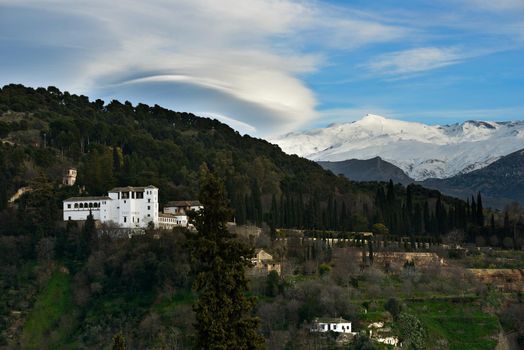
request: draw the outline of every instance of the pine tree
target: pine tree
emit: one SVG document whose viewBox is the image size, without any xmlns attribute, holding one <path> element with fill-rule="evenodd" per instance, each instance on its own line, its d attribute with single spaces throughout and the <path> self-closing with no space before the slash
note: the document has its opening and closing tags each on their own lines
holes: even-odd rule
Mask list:
<svg viewBox="0 0 524 350">
<path fill-rule="evenodd" d="M 263 339 L 257 331 L 259 320 L 250 314 L 255 302 L 254 298 L 245 296 L 248 289 L 248 281 L 244 270 L 251 266 L 250 257 L 254 254 L 252 250 L 227 230 L 226 223 L 232 212 L 227 208 L 222 182 L 204 168 L 202 171 L 199 200 L 203 205 L 203 210 L 191 213 L 191 220 L 198 232 L 191 237 L 193 250 L 192 254 L 193 268 L 196 276 L 193 286 L 199 297 L 193 306 L 196 316 L 195 330 L 197 334 L 195 348 L 200 349 L 257 349 L 262 347 Z"/>
</svg>

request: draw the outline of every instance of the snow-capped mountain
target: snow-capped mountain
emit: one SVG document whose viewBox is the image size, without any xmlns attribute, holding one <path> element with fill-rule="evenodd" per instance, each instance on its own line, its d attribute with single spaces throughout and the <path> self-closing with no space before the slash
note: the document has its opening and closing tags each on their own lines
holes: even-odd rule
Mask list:
<svg viewBox="0 0 524 350">
<path fill-rule="evenodd" d="M 338 161 L 350 159 L 370 159 L 378 156 L 402 169 L 412 178 L 419 181 L 429 178 L 445 178 L 483 168 L 504 156 L 524 148 L 524 121 L 500 122 L 467 121 L 459 124 L 445 125 L 433 125 L 389 119 L 379 116 L 369 114 L 356 122 L 333 124 L 327 127 L 303 132 L 296 132 L 287 134 L 271 141 L 277 144 L 288 154 L 295 154 L 315 161 Z"/>
</svg>

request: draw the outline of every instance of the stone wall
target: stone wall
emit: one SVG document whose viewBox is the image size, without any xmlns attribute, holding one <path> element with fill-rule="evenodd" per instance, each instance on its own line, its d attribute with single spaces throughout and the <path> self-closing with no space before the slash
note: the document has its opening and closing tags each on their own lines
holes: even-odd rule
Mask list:
<svg viewBox="0 0 524 350">
<path fill-rule="evenodd" d="M 524 269 L 468 269 L 468 271 L 478 278 L 482 283 L 494 286 L 495 287 L 500 290 L 508 292 L 515 292 L 520 291 L 524 292 Z"/>
</svg>

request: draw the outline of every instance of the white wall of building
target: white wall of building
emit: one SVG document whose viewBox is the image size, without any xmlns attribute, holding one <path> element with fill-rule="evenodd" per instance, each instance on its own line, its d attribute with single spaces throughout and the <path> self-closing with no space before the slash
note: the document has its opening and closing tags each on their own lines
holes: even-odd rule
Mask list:
<svg viewBox="0 0 524 350">
<path fill-rule="evenodd" d="M 330 331 L 338 333 L 351 333 L 351 322 L 317 322 L 315 325 L 314 330 L 318 332 L 328 332 Z"/>
<path fill-rule="evenodd" d="M 89 199 L 69 200 L 63 201 L 63 217 L 64 221 L 70 220 L 77 221 L 82 220 L 86 220 L 90 212 L 91 212 L 95 220 L 100 220 L 100 214 L 103 206 L 102 202 L 103 202 L 102 198 L 98 199 L 92 199 L 88 197 Z"/>
<path fill-rule="evenodd" d="M 63 202 L 63 217 L 64 221 L 71 220 L 85 220 L 89 214 L 89 209 L 91 209 L 94 219 L 103 222 L 112 222 L 123 228 L 146 228 L 151 221 L 156 226 L 158 226 L 158 188 L 151 186 L 145 187 L 129 187 L 115 188 L 109 191 L 108 197 L 98 197 L 72 198 L 68 199 Z M 83 208 L 86 204 L 92 208 Z"/>
</svg>

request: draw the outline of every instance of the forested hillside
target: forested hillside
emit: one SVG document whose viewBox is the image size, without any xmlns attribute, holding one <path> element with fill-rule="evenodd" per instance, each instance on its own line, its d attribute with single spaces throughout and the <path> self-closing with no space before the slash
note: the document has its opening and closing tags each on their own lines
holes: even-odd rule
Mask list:
<svg viewBox="0 0 524 350">
<path fill-rule="evenodd" d="M 259 139 L 241 135 L 218 121 L 144 105 L 117 102 L 89 101 L 87 97 L 71 95 L 52 87 L 35 89 L 10 84 L 0 90 L 0 348 L 49 349 L 101 349 L 125 341 L 127 349 L 191 348 L 196 342 L 192 306 L 196 296 L 191 287 L 195 279 L 187 235 L 183 229 L 171 231 L 152 230 L 131 239 L 110 237 L 104 226 L 96 230 L 92 219 L 81 226 L 74 222 L 62 223 L 61 201 L 69 196 L 103 194 L 113 186 L 152 184 L 160 188 L 161 203 L 176 199 L 194 199 L 199 191 L 199 174 L 203 163 L 223 180 L 237 223 L 250 223 L 267 227 L 254 244 L 272 251 L 277 261 L 284 261 L 286 279 L 273 275 L 253 280 L 251 292 L 260 297 L 256 310 L 268 348 L 304 348 L 306 325 L 318 316 L 340 316 L 359 321 L 359 300 L 373 295 L 383 299 L 413 289 L 414 283 L 428 285 L 433 282 L 433 271 L 425 281 L 421 272 L 401 284 L 382 288 L 375 273 L 359 276 L 360 246 L 337 261 L 336 251 L 323 240 L 310 240 L 301 246 L 299 238 L 291 235 L 286 240 L 271 240 L 279 227 L 305 229 L 308 235 L 344 235 L 351 231 L 377 230 L 385 242 L 400 241 L 401 235 L 433 243 L 449 232 L 465 232 L 470 241 L 480 238 L 494 245 L 507 241 L 516 245 L 523 227 L 517 225 L 518 215 L 508 215 L 503 225 L 483 209 L 481 195 L 467 203 L 415 185 L 404 187 L 391 181 L 354 183 L 323 169 L 316 163 L 283 153 L 278 147 Z M 76 166 L 79 177 L 76 186 L 60 186 L 64 170 Z M 453 277 L 431 287 L 432 292 L 442 293 L 441 288 L 465 284 L 456 282 Z M 26 188 L 25 194 L 8 204 L 8 199 L 21 188 Z M 367 294 L 366 284 L 376 288 L 374 294 Z M 488 333 L 497 333 L 496 322 Z M 309 280 L 318 274 L 323 280 Z"/>
<path fill-rule="evenodd" d="M 417 208 L 427 209 L 427 220 L 447 212 L 445 229 L 465 228 L 469 222 L 476 224 L 477 220 L 461 217 L 465 203 L 416 186 L 411 187 L 410 200 L 403 186 L 390 186 L 389 198 L 396 200 L 388 205 L 392 212 L 377 202 L 385 184 L 373 183 L 354 183 L 322 169 L 317 163 L 283 153 L 280 148 L 263 140 L 240 134 L 219 121 L 167 110 L 159 106 L 135 105 L 113 101 L 107 104 L 100 100 L 91 101 L 85 96 L 72 95 L 53 87 L 33 89 L 18 85 L 7 85 L 0 92 L 0 136 L 3 140 L 0 155 L 0 165 L 2 172 L 0 191 L 0 207 L 4 208 L 9 197 L 22 187 L 46 183 L 50 190 L 57 192 L 53 199 L 55 211 L 47 219 L 57 219 L 61 199 L 77 193 L 81 187 L 84 195 L 101 195 L 114 186 L 153 184 L 160 188 L 160 203 L 170 200 L 194 198 L 198 192 L 197 173 L 203 163 L 224 179 L 227 193 L 238 224 L 249 222 L 259 225 L 264 221 L 272 227 L 349 230 L 367 230 L 377 221 L 384 221 L 392 233 L 406 234 L 411 221 L 418 221 Z M 57 189 L 63 173 L 70 165 L 78 168 L 78 187 L 68 189 Z M 419 230 L 410 230 L 411 234 L 446 233 L 441 229 L 424 230 L 429 221 Z M 21 206 L 27 205 L 27 198 L 21 201 Z"/>
</svg>

